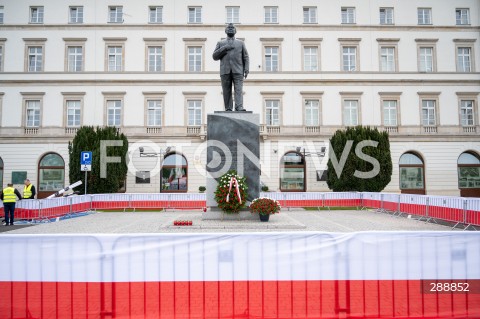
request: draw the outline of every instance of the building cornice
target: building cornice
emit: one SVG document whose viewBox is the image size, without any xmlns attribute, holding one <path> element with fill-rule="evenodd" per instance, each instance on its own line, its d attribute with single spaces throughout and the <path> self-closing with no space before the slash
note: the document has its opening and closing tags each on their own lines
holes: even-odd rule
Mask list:
<svg viewBox="0 0 480 319">
<path fill-rule="evenodd" d="M 476 42 L 476 39 L 464 39 L 456 38 L 452 40 L 455 42 L 465 43 L 469 42 L 467 43 L 472 43 Z"/>
<path fill-rule="evenodd" d="M 23 38 L 23 41 L 26 42 L 46 42 L 47 40 L 47 38 Z"/>
<path fill-rule="evenodd" d="M 63 38 L 63 41 L 68 42 L 86 42 L 87 40 L 87 38 L 81 38 L 65 37 L 67 38 Z"/>
<path fill-rule="evenodd" d="M 345 31 L 414 31 L 425 31 L 466 32 L 480 32 L 480 26 L 462 26 L 432 25 L 428 26 L 408 25 L 361 25 L 357 24 L 353 25 L 343 25 L 301 24 L 240 24 L 236 26 L 238 32 L 244 31 L 256 31 L 260 28 L 264 30 L 300 30 Z M 220 33 L 225 29 L 225 24 L 43 24 L 39 25 L 29 24 L 5 24 L 0 26 L 0 31 L 14 29 L 14 30 L 29 29 L 36 30 L 40 29 L 45 30 L 78 30 L 85 29 L 108 30 L 137 29 L 154 30 L 171 30 L 184 29 L 219 30 Z"/>
<path fill-rule="evenodd" d="M 417 38 L 416 37 L 415 42 L 420 43 L 418 42 L 425 43 L 434 43 L 438 42 L 439 39 L 437 38 Z"/>
</svg>

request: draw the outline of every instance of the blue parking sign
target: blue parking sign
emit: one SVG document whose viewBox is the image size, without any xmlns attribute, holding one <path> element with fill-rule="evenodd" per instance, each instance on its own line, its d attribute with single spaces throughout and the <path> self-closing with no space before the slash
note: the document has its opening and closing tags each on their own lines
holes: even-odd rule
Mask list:
<svg viewBox="0 0 480 319">
<path fill-rule="evenodd" d="M 82 151 L 81 154 L 81 165 L 91 165 L 92 161 L 92 152 L 90 151 Z"/>
</svg>

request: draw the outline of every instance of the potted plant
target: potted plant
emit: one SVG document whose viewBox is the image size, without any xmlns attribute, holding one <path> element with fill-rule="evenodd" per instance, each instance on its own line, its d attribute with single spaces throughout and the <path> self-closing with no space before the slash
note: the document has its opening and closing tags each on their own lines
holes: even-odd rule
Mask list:
<svg viewBox="0 0 480 319">
<path fill-rule="evenodd" d="M 219 208 L 226 213 L 237 213 L 246 205 L 247 189 L 246 178 L 239 176 L 235 170 L 231 170 L 219 178 L 217 187 L 215 193 L 215 199 L 217 203 Z"/>
<path fill-rule="evenodd" d="M 205 186 L 201 186 L 198 188 L 200 193 L 201 193 L 205 192 L 206 188 Z"/>
<path fill-rule="evenodd" d="M 252 213 L 255 212 L 259 213 L 260 221 L 265 222 L 269 220 L 269 216 L 276 213 L 279 213 L 281 208 L 280 203 L 276 200 L 264 197 L 254 199 L 249 206 Z"/>
</svg>

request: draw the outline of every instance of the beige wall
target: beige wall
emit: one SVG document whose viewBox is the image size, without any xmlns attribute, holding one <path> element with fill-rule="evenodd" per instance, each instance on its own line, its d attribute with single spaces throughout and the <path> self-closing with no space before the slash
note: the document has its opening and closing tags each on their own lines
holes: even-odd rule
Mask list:
<svg viewBox="0 0 480 319">
<path fill-rule="evenodd" d="M 480 50 L 480 3 L 476 0 L 422 0 L 389 2 L 369 0 L 360 4 L 349 1 L 307 1 L 281 0 L 274 3 L 247 1 L 228 4 L 240 6 L 240 22 L 237 36 L 245 40 L 250 56 L 250 74 L 244 85 L 244 106 L 259 115 L 264 124 L 264 97 L 272 94 L 281 98 L 281 125 L 279 133 L 269 132 L 262 126 L 262 145 L 278 143 L 293 147 L 303 143 L 323 143 L 334 131 L 343 127 L 342 95 L 359 95 L 360 124 L 382 127 L 381 94 L 399 96 L 399 116 L 401 125 L 391 135 L 394 172 L 388 190 L 398 191 L 398 159 L 404 151 L 415 150 L 425 155 L 427 192 L 457 194 L 456 160 L 462 151 L 480 149 L 480 115 L 478 111 Z M 84 24 L 68 25 L 68 7 L 79 2 L 55 0 L 45 2 L 44 25 L 28 24 L 29 6 L 37 6 L 39 2 L 0 0 L 0 6 L 4 6 L 4 24 L 0 26 L 0 42 L 4 46 L 3 71 L 0 75 L 0 156 L 5 162 L 5 182 L 12 170 L 27 169 L 34 181 L 39 157 L 45 151 L 57 151 L 63 156 L 67 155 L 66 144 L 74 135 L 65 130 L 64 101 L 66 94 L 82 93 L 82 125 L 105 125 L 105 97 L 114 94 L 121 95 L 124 103 L 121 131 L 128 135 L 131 145 L 137 140 L 150 140 L 162 147 L 191 143 L 183 152 L 190 165 L 189 191 L 194 192 L 205 183 L 204 177 L 192 169 L 194 163 L 200 165 L 205 155 L 195 155 L 196 146 L 205 141 L 205 122 L 199 133 L 187 132 L 185 97 L 199 92 L 204 102 L 204 120 L 207 114 L 223 108 L 218 63 L 210 58 L 217 41 L 224 36 L 225 2 L 218 0 L 201 1 L 171 0 L 163 1 L 163 24 L 148 24 L 148 7 L 155 4 L 147 0 L 113 2 L 102 0 L 84 4 Z M 147 131 L 145 120 L 145 94 L 159 92 L 163 99 L 164 110 L 162 131 Z M 33 133 L 24 131 L 24 93 L 39 93 L 42 98 L 41 127 Z M 40 73 L 25 73 L 25 42 L 44 38 L 44 71 Z M 426 133 L 421 125 L 420 96 L 433 94 L 437 97 L 437 133 Z M 124 72 L 115 73 L 105 72 L 105 41 L 120 41 L 124 46 Z M 65 45 L 79 38 L 84 48 L 84 71 L 79 73 L 65 73 Z M 304 97 L 314 94 L 321 97 L 321 125 L 314 133 L 304 128 Z M 159 73 L 145 72 L 146 45 L 153 37 L 164 45 L 164 71 Z M 433 41 L 436 52 L 436 73 L 419 73 L 417 59 L 418 43 L 425 40 Z M 281 45 L 281 71 L 274 73 L 263 72 L 263 47 L 267 38 Z M 397 49 L 397 71 L 392 73 L 379 72 L 379 42 L 394 41 Z M 282 153 L 277 145 L 277 152 L 262 150 L 262 167 L 271 165 L 270 174 L 262 173 L 262 180 L 273 190 L 278 189 L 278 162 Z M 353 40 L 358 44 L 359 72 L 341 72 L 341 43 Z M 476 101 L 475 126 L 467 133 L 459 124 L 459 96 L 468 96 Z M 319 72 L 302 72 L 302 46 L 310 39 L 319 44 Z M 470 73 L 456 73 L 456 47 L 459 39 L 466 40 L 472 51 L 474 71 Z M 203 73 L 186 73 L 186 47 L 190 42 L 204 46 Z M 308 157 L 307 162 L 307 188 L 312 191 L 327 191 L 326 183 L 316 181 L 315 170 L 320 167 L 319 160 Z M 128 192 L 158 192 L 159 178 L 152 176 L 150 185 L 137 185 L 133 175 L 129 175 Z M 123 24 L 107 24 L 108 5 L 122 5 L 125 14 Z M 267 5 L 278 5 L 279 24 L 263 24 L 263 8 Z M 356 6 L 356 25 L 341 25 L 340 10 L 344 6 Z M 394 7 L 394 26 L 379 26 L 379 7 Z M 417 26 L 417 7 L 431 7 L 433 25 Z M 202 6 L 202 24 L 186 24 L 189 5 Z M 470 8 L 470 25 L 455 26 L 455 8 Z M 317 6 L 318 24 L 303 24 L 303 6 Z M 151 165 L 145 158 L 138 158 L 139 170 L 149 170 Z"/>
</svg>

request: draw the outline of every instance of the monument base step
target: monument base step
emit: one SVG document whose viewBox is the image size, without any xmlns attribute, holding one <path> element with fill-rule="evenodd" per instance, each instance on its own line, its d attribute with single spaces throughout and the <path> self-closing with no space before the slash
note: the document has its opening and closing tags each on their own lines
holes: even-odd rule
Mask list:
<svg viewBox="0 0 480 319">
<path fill-rule="evenodd" d="M 248 208 L 243 209 L 237 213 L 226 213 L 216 207 L 212 207 L 207 209 L 207 211 L 202 213 L 202 220 L 259 220 L 258 213 L 251 213 Z"/>
</svg>

